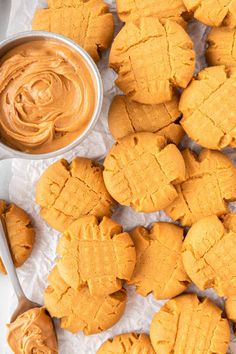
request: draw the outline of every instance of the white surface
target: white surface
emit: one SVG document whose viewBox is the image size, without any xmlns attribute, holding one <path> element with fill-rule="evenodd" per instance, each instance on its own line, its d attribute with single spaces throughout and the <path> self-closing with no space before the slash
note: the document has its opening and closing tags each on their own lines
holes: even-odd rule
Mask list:
<svg viewBox="0 0 236 354">
<path fill-rule="evenodd" d="M 37 207 L 34 200 L 35 190 L 35 185 L 42 172 L 51 161 L 38 162 L 17 160 L 13 164 L 13 177 L 10 184 L 10 198 L 30 213 L 34 220 L 37 234 L 36 240 L 36 244 L 31 257 L 19 271 L 20 278 L 27 295 L 37 302 L 43 302 L 43 290 L 46 285 L 47 279 L 47 275 L 54 262 L 55 254 L 55 249 L 58 237 L 58 233 L 48 227 L 39 216 Z M 109 337 L 122 332 L 131 331 L 144 331 L 148 332 L 152 316 L 159 309 L 163 302 L 159 301 L 155 301 L 152 295 L 145 298 L 136 295 L 133 288 L 129 288 L 129 294 L 127 308 L 125 314 L 119 323 L 109 330 L 104 333 L 88 337 L 84 337 L 82 333 L 74 335 L 58 329 L 58 333 L 60 349 L 60 354 L 95 354 L 96 350 L 103 341 Z M 113 142 L 108 130 L 107 123 L 107 113 L 110 102 L 112 98 L 118 91 L 114 84 L 115 75 L 111 70 L 107 68 L 107 55 L 105 55 L 99 65 L 100 70 L 103 78 L 105 95 L 102 113 L 99 121 L 95 129 L 85 142 L 72 152 L 64 156 L 69 159 L 76 155 L 88 156 L 98 160 L 104 157 L 107 151 Z M 13 0 L 13 9 L 8 33 L 12 33 L 29 29 L 31 18 L 38 1 L 36 0 Z M 164 213 L 154 213 L 150 215 L 140 214 L 134 212 L 128 208 L 119 207 L 115 210 L 114 218 L 122 222 L 126 230 L 138 224 L 147 225 L 154 221 L 167 219 Z M 204 47 L 203 35 L 206 29 L 204 26 L 194 23 L 191 27 L 191 31 L 195 33 L 196 48 L 199 55 L 202 56 Z M 213 291 L 207 291 L 208 296 L 221 305 L 222 302 Z M 4 342 L 0 342 L 0 354 L 5 353 L 10 353 L 8 349 L 2 350 Z M 204 61 L 201 57 L 198 61 L 197 69 L 204 65 Z M 236 353 L 235 345 L 231 344 L 231 353 Z M 195 146 L 189 140 L 185 140 L 185 145 Z M 4 306 L 7 306 L 8 300 L 8 291 L 5 300 Z M 114 6 L 115 0 L 109 0 L 108 2 Z M 3 313 L 7 315 L 7 308 Z M 236 161 L 236 156 L 231 155 Z M 45 3 L 40 0 L 40 4 Z M 1 323 L 2 321 L 2 311 L 1 314 Z"/>
<path fill-rule="evenodd" d="M 0 305 L 0 353 L 2 354 L 3 352 L 2 350 L 5 342 L 6 332 L 6 323 L 8 322 L 9 316 L 8 317 L 11 300 L 11 296 L 10 295 L 12 290 L 7 277 L 3 275 L 0 275 L 0 300 L 1 298 Z"/>
<path fill-rule="evenodd" d="M 12 290 L 8 280 L 7 276 L 0 274 L 0 315 L 1 313 L 0 320 L 0 349 L 5 341 L 6 329 L 5 323 L 7 323 L 10 304 L 11 302 L 11 295 Z M 5 161 L 0 161 L 0 199 L 8 200 L 9 196 L 9 191 L 8 189 L 11 176 L 11 160 L 7 160 Z M 0 152 L 0 158 L 1 156 L 1 150 Z M 2 354 L 1 349 L 0 354 Z"/>
</svg>

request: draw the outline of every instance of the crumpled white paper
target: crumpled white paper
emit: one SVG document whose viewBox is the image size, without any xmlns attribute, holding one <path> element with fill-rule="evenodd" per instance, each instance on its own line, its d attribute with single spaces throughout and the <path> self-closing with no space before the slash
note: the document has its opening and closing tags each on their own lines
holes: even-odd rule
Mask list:
<svg viewBox="0 0 236 354">
<path fill-rule="evenodd" d="M 47 226 L 39 215 L 39 209 L 35 202 L 35 185 L 41 174 L 54 160 L 40 161 L 31 161 L 17 159 L 13 160 L 13 175 L 10 185 L 10 193 L 11 201 L 16 203 L 27 211 L 33 219 L 36 230 L 36 243 L 31 257 L 18 271 L 19 277 L 26 295 L 35 302 L 43 304 L 43 291 L 47 284 L 47 276 L 54 263 L 56 245 L 59 237 L 59 233 Z M 87 337 L 80 333 L 74 335 L 59 328 L 58 323 L 56 324 L 59 343 L 59 354 L 95 354 L 100 345 L 108 338 L 121 333 L 133 331 L 149 332 L 150 323 L 153 316 L 165 302 L 155 300 L 151 294 L 145 298 L 135 294 L 134 287 L 128 287 L 128 301 L 125 313 L 120 322 L 110 329 L 103 333 Z M 119 92 L 114 84 L 115 74 L 108 66 L 108 53 L 104 53 L 99 65 L 104 85 L 104 102 L 100 118 L 94 130 L 83 143 L 72 151 L 62 157 L 69 160 L 78 155 L 92 158 L 101 161 L 113 143 L 107 124 L 107 112 L 113 96 Z M 12 0 L 12 8 L 8 31 L 8 35 L 31 29 L 31 22 L 36 6 L 46 6 L 46 1 L 36 0 Z M 147 226 L 156 221 L 170 221 L 163 212 L 150 214 L 137 213 L 126 207 L 117 207 L 112 217 L 122 224 L 127 231 L 137 225 Z M 196 72 L 207 65 L 204 58 L 205 40 L 207 30 L 206 26 L 194 21 L 189 26 L 189 32 L 194 40 L 197 59 Z M 200 292 L 192 286 L 200 295 L 206 294 L 221 307 L 223 302 L 212 289 L 205 292 Z M 183 142 L 183 146 L 189 146 L 196 150 L 200 149 L 186 137 Z M 228 353 L 236 353 L 236 338 L 232 339 Z M 115 13 L 115 0 L 107 0 L 112 12 Z M 236 161 L 236 153 L 229 149 L 225 152 Z M 121 25 L 116 16 L 116 33 Z M 11 352 L 6 346 L 5 353 Z"/>
</svg>

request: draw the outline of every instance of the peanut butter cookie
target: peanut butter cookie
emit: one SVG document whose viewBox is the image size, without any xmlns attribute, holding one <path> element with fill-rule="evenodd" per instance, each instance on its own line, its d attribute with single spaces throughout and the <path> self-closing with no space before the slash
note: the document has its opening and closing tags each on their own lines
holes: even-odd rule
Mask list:
<svg viewBox="0 0 236 354">
<path fill-rule="evenodd" d="M 185 22 L 183 17 L 187 10 L 182 0 L 174 0 L 170 1 L 162 0 L 155 1 L 157 0 L 135 0 L 137 1 L 129 0 L 116 0 L 117 8 L 117 12 L 119 17 L 122 21 L 126 22 L 132 19 L 135 19 L 142 16 L 154 16 L 163 22 L 168 19 L 170 19 L 182 24 Z"/>
<path fill-rule="evenodd" d="M 236 0 L 183 0 L 184 3 L 188 11 L 192 12 L 195 18 L 200 21 L 209 26 L 217 26 L 226 25 L 232 27 L 236 26 Z"/>
<path fill-rule="evenodd" d="M 228 319 L 235 323 L 236 323 L 236 295 L 232 296 L 230 296 L 230 297 L 226 299 L 225 304 L 225 308 L 227 316 Z"/>
<path fill-rule="evenodd" d="M 187 89 L 185 89 L 181 97 L 179 107 L 183 115 L 181 123 L 187 134 L 196 142 L 204 147 L 211 149 L 220 149 L 229 146 L 236 146 L 236 107 L 235 103 L 236 99 L 236 68 L 233 68 L 228 72 L 224 66 L 217 66 L 207 68 L 200 72 L 197 78 L 191 82 Z"/>
<path fill-rule="evenodd" d="M 124 312 L 127 298 L 126 291 L 122 289 L 110 295 L 102 297 L 96 297 L 91 295 L 87 287 L 83 287 L 79 291 L 72 288 L 62 279 L 56 267 L 51 272 L 48 279 L 49 281 L 49 285 L 46 289 L 44 295 L 45 305 L 51 316 L 56 317 L 60 319 L 60 327 L 74 333 L 79 331 L 83 331 L 85 335 L 95 334 L 106 330 L 119 321 Z"/>
<path fill-rule="evenodd" d="M 52 227 L 61 232 L 65 231 L 73 221 L 77 220 L 79 217 L 87 215 L 94 215 L 99 218 L 111 215 L 111 208 L 113 201 L 108 193 L 104 184 L 102 172 L 102 167 L 91 160 L 79 157 L 73 160 L 70 165 L 65 159 L 60 160 L 48 167 L 41 177 L 37 185 L 36 194 L 36 202 L 40 205 L 41 209 L 40 213 L 44 220 Z"/>
<path fill-rule="evenodd" d="M 138 293 L 146 297 L 149 293 L 153 292 L 156 299 L 167 299 L 175 296 L 183 292 L 187 287 L 190 281 L 184 269 L 181 256 L 181 250 L 184 238 L 183 233 L 183 229 L 173 224 L 160 222 L 154 224 L 150 231 L 142 227 L 138 227 L 131 231 L 130 234 L 133 240 L 136 249 L 137 259 L 134 272 L 129 284 L 136 285 Z"/>
<path fill-rule="evenodd" d="M 212 28 L 208 35 L 207 39 L 208 47 L 206 53 L 207 60 L 210 65 L 224 65 L 228 67 L 236 67 L 236 29 L 231 29 L 228 27 L 218 27 L 220 28 L 214 27 L 216 28 Z"/>
<path fill-rule="evenodd" d="M 137 211 L 152 212 L 160 210 L 172 203 L 178 195 L 176 188 L 177 184 L 184 181 L 185 177 L 185 166 L 184 161 L 180 152 L 176 146 L 172 144 L 167 145 L 165 138 L 154 133 L 142 132 L 131 134 L 118 140 L 116 144 L 112 147 L 105 160 L 104 181 L 109 192 L 113 198 L 123 205 L 130 206 Z"/>
<path fill-rule="evenodd" d="M 118 34 L 112 45 L 110 56 L 110 66 L 119 74 L 116 83 L 123 92 L 128 95 L 135 101 L 146 104 L 159 104 L 171 100 L 173 92 L 173 88 L 179 86 L 185 88 L 191 79 L 194 71 L 195 61 L 195 57 L 193 49 L 193 44 L 190 38 L 183 28 L 174 21 L 168 20 L 163 24 L 155 17 L 142 17 L 134 21 L 128 21 Z"/>
<path fill-rule="evenodd" d="M 179 100 L 179 96 L 174 95 L 171 101 L 157 105 L 147 105 L 138 103 L 125 96 L 115 96 L 110 107 L 109 114 L 109 128 L 112 134 L 115 139 L 121 138 L 131 133 L 147 131 L 145 132 L 155 132 L 165 137 L 168 142 L 172 142 L 178 145 L 183 137 L 184 133 L 183 129 L 176 121 L 180 118 L 181 114 L 178 108 Z"/>
<path fill-rule="evenodd" d="M 173 353 L 180 354 L 215 353 L 226 354 L 230 338 L 230 329 L 228 321 L 222 318 L 222 310 L 206 298 L 201 302 L 195 294 L 188 294 L 179 296 L 167 302 L 154 317 L 151 324 L 150 335 L 152 344 L 156 353 L 168 354 Z"/>
<path fill-rule="evenodd" d="M 59 259 L 57 263 L 58 270 L 62 278 L 74 289 L 78 289 L 82 286 L 87 285 L 91 294 L 95 296 L 103 296 L 108 295 L 122 288 L 122 280 L 130 280 L 135 266 L 136 256 L 134 245 L 132 240 L 128 233 L 123 233 L 122 226 L 105 216 L 99 224 L 95 216 L 88 216 L 79 219 L 71 224 L 59 241 L 58 248 Z"/>
<path fill-rule="evenodd" d="M 101 0 L 48 0 L 48 8 L 37 9 L 34 16 L 32 24 L 33 30 L 41 30 L 53 32 L 64 35 L 72 39 L 85 49 L 95 61 L 99 61 L 99 50 L 106 49 L 110 46 L 113 37 L 114 29 L 114 23 L 112 14 L 109 11 L 108 6 Z"/>
<path fill-rule="evenodd" d="M 204 218 L 195 223 L 190 229 L 183 244 L 182 257 L 185 269 L 192 281 L 201 289 L 214 288 L 219 295 L 220 296 L 230 296 L 236 294 L 236 270 L 235 266 L 236 248 L 234 247 L 236 240 L 236 215 L 228 214 L 222 222 L 215 215 Z"/>
<path fill-rule="evenodd" d="M 19 267 L 23 265 L 26 260 L 28 259 L 31 254 L 34 245 L 35 237 L 35 233 L 34 229 L 31 224 L 31 221 L 29 217 L 26 212 L 16 205 L 12 204 L 7 205 L 7 204 L 4 200 L 0 200 L 0 217 L 6 230 L 6 234 L 9 244 L 15 267 Z M 0 257 L 0 272 L 7 273 L 1 259 Z"/>
<path fill-rule="evenodd" d="M 203 150 L 197 157 L 191 150 L 186 150 L 182 152 L 186 167 L 186 179 L 183 183 L 176 186 L 178 197 L 165 210 L 168 215 L 175 221 L 179 220 L 183 226 L 189 226 L 205 216 L 214 215 L 220 216 L 229 213 L 227 202 L 236 200 L 236 170 L 230 159 L 220 152 L 208 150 Z"/>
<path fill-rule="evenodd" d="M 127 333 L 129 334 L 122 334 L 115 337 L 111 339 L 109 339 L 101 346 L 97 352 L 97 354 L 151 354 L 155 354 L 155 352 L 151 344 L 149 336 L 143 333 L 141 334 L 131 333 Z"/>
</svg>

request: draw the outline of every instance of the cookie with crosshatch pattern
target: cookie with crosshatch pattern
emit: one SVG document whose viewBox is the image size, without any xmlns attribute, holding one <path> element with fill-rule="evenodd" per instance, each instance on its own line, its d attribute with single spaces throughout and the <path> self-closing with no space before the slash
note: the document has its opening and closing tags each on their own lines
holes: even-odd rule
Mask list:
<svg viewBox="0 0 236 354">
<path fill-rule="evenodd" d="M 231 27 L 235 27 L 236 23 L 236 0 L 183 0 L 184 4 L 189 12 L 193 13 L 193 16 L 198 20 L 209 26 L 217 26 L 226 25 Z"/>
<path fill-rule="evenodd" d="M 148 335 L 143 333 L 139 334 L 140 333 L 125 333 L 127 334 L 123 334 L 113 337 L 115 338 L 109 339 L 104 343 L 102 345 L 97 352 L 97 354 L 151 354 L 155 354 L 154 350 L 151 344 L 150 339 Z"/>
<path fill-rule="evenodd" d="M 176 186 L 178 196 L 165 210 L 168 215 L 175 221 L 179 220 L 183 226 L 190 226 L 198 220 L 206 216 L 213 215 L 221 216 L 229 213 L 228 202 L 236 200 L 236 169 L 230 159 L 221 152 L 203 149 L 199 155 L 186 148 L 182 153 L 185 162 L 186 170 L 186 179 L 180 184 Z"/>
<path fill-rule="evenodd" d="M 184 90 L 180 100 L 179 108 L 183 115 L 181 122 L 182 126 L 190 138 L 202 146 L 211 149 L 221 149 L 228 146 L 236 147 L 236 108 L 235 104 L 236 98 L 236 68 L 227 69 L 223 66 L 215 66 L 206 68 L 199 73 L 196 79 L 193 79 L 189 86 Z"/>
<path fill-rule="evenodd" d="M 131 134 L 118 140 L 113 146 L 106 157 L 104 164 L 104 181 L 109 192 L 116 201 L 123 205 L 130 206 L 137 211 L 151 212 L 160 210 L 172 203 L 178 195 L 176 186 L 185 180 L 185 165 L 181 154 L 177 147 L 173 144 L 167 144 L 166 139 L 156 134 L 148 132 L 141 132 L 139 133 Z"/>
<path fill-rule="evenodd" d="M 194 224 L 190 229 L 184 241 L 182 251 L 182 257 L 185 270 L 192 281 L 202 290 L 209 288 L 214 288 L 218 295 L 229 297 L 236 294 L 236 269 L 235 265 L 236 249 L 235 245 L 236 241 L 236 215 L 232 214 L 228 214 L 222 221 L 215 215 L 203 218 Z"/>
<path fill-rule="evenodd" d="M 104 216 L 110 216 L 112 206 L 114 201 L 108 193 L 103 180 L 103 167 L 88 158 L 77 157 L 70 163 L 63 159 L 54 163 L 47 168 L 39 179 L 36 189 L 36 203 L 41 207 L 40 214 L 49 225 L 57 230 L 62 232 L 66 230 L 72 222 L 85 215 L 94 215 L 100 219 Z"/>
<path fill-rule="evenodd" d="M 227 317 L 230 320 L 236 324 L 236 295 L 233 295 L 226 299 L 225 304 L 225 309 Z"/>
<path fill-rule="evenodd" d="M 106 49 L 110 46 L 113 37 L 114 29 L 114 24 L 113 17 L 109 10 L 108 6 L 101 0 L 48 0 L 48 8 L 41 8 L 36 10 L 33 20 L 32 25 L 33 30 L 41 30 L 53 32 L 64 35 L 72 39 L 85 49 L 95 61 L 99 61 L 99 50 Z"/>
<path fill-rule="evenodd" d="M 184 18 L 187 10 L 184 4 L 183 0 L 173 0 L 169 1 L 163 0 L 135 0 L 137 1 L 129 0 L 116 0 L 117 8 L 117 12 L 120 19 L 125 22 L 132 20 L 141 16 L 152 16 L 156 17 L 163 22 L 168 19 L 173 20 L 181 24 L 185 24 Z"/>
<path fill-rule="evenodd" d="M 130 280 L 135 266 L 136 256 L 135 248 L 132 240 L 129 234 L 123 231 L 122 226 L 109 218 L 105 217 L 100 222 L 93 216 L 85 216 L 72 223 L 60 239 L 58 244 L 57 251 L 59 257 L 57 261 L 57 268 L 62 278 L 75 290 L 87 285 L 92 296 L 103 296 L 111 294 L 122 288 L 122 280 Z"/>
<path fill-rule="evenodd" d="M 79 290 L 76 290 L 70 287 L 61 277 L 56 266 L 54 267 L 49 275 L 48 280 L 49 284 L 44 293 L 44 299 L 46 307 L 52 317 L 56 317 L 60 319 L 60 327 L 74 333 L 81 331 L 83 331 L 85 335 L 99 333 L 106 330 L 111 327 L 120 320 L 124 312 L 127 299 L 126 290 L 122 289 L 110 295 L 98 297 L 92 296 L 89 291 L 88 287 L 83 287 Z"/>
<path fill-rule="evenodd" d="M 150 230 L 143 227 L 137 227 L 130 232 L 130 234 L 135 246 L 137 257 L 135 268 L 131 279 L 128 283 L 136 286 L 136 290 L 140 295 L 147 296 L 151 291 L 156 299 L 168 299 L 180 294 L 186 289 L 190 282 L 190 280 L 184 269 L 182 261 L 181 253 L 184 237 L 182 228 L 170 223 L 163 222 L 159 222 L 153 224 Z"/>
<path fill-rule="evenodd" d="M 9 244 L 15 267 L 19 267 L 23 265 L 26 260 L 28 259 L 31 254 L 34 245 L 35 239 L 35 231 L 32 225 L 31 220 L 27 213 L 22 209 L 14 204 L 7 204 L 4 200 L 0 200 L 0 217 L 6 230 L 6 234 Z M 0 272 L 6 273 L 6 270 L 0 257 Z"/>
<path fill-rule="evenodd" d="M 157 17 L 140 17 L 139 19 L 127 22 L 116 37 L 112 45 L 109 62 L 111 67 L 119 74 L 116 83 L 123 92 L 135 101 L 146 104 L 159 104 L 171 100 L 174 87 L 180 87 L 185 88 L 191 79 L 194 71 L 195 61 L 195 56 L 193 48 L 193 44 L 188 34 L 180 25 L 173 21 L 168 20 L 163 24 L 159 21 Z"/>
<path fill-rule="evenodd" d="M 222 310 L 207 298 L 199 300 L 196 294 L 184 294 L 168 301 L 153 318 L 150 329 L 150 336 L 153 347 L 156 352 L 165 354 L 174 353 L 178 354 L 201 353 L 215 353 L 226 354 L 230 338 L 230 329 L 228 321 L 222 317 Z"/>
<path fill-rule="evenodd" d="M 125 96 L 115 96 L 110 106 L 108 118 L 109 128 L 112 134 L 115 139 L 121 138 L 131 133 L 147 131 L 145 132 L 154 132 L 165 137 L 168 142 L 172 142 L 177 145 L 179 144 L 184 135 L 184 131 L 180 124 L 177 122 L 181 115 L 178 107 L 179 101 L 179 96 L 174 93 L 172 100 L 158 105 L 147 105 L 138 103 Z"/>
<path fill-rule="evenodd" d="M 223 65 L 227 67 L 236 67 L 236 28 L 232 29 L 228 27 L 224 26 L 225 27 L 215 27 L 211 29 L 207 37 L 207 42 L 208 46 L 206 52 L 206 56 L 208 64 L 212 66 Z"/>
</svg>

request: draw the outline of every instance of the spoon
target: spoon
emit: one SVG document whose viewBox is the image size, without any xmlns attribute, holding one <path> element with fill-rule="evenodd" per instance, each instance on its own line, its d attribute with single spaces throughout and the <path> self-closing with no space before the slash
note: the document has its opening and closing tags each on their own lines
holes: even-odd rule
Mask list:
<svg viewBox="0 0 236 354">
<path fill-rule="evenodd" d="M 11 254 L 9 248 L 6 235 L 5 228 L 1 219 L 0 220 L 0 248 L 1 258 L 9 277 L 18 301 L 18 305 L 10 320 L 11 323 L 15 321 L 15 319 L 23 313 L 33 308 L 41 307 L 42 306 L 29 300 L 25 295 L 20 284 L 15 268 L 13 263 Z"/>
<path fill-rule="evenodd" d="M 15 268 L 13 264 L 12 257 L 9 248 L 5 232 L 5 229 L 1 219 L 0 222 L 0 251 L 2 260 L 8 274 L 16 296 L 18 301 L 18 305 L 16 309 L 11 318 L 11 323 L 20 315 L 31 308 L 40 307 L 40 305 L 32 302 L 26 297 L 19 282 L 19 280 Z M 11 0 L 0 0 L 0 19 L 1 17 L 0 26 L 0 39 L 2 40 L 5 36 L 9 19 L 10 12 L 11 8 Z M 10 160 L 1 161 L 1 172 L 0 179 L 2 183 L 0 185 L 6 186 L 9 181 L 9 177 L 10 167 Z M 8 194 L 6 194 L 7 187 L 3 190 L 1 187 L 1 198 L 8 199 Z"/>
</svg>

